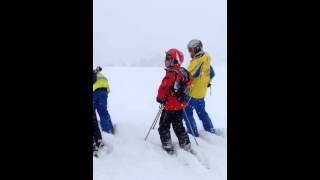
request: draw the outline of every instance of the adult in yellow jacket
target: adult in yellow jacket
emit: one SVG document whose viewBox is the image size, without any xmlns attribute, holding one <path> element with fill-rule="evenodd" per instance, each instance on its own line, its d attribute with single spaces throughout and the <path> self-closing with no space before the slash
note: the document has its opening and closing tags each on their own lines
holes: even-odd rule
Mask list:
<svg viewBox="0 0 320 180">
<path fill-rule="evenodd" d="M 201 41 L 196 39 L 192 39 L 188 44 L 188 50 L 192 59 L 188 67 L 188 70 L 191 74 L 193 78 L 189 94 L 190 100 L 186 108 L 185 107 L 184 119 L 188 129 L 188 133 L 196 137 L 200 136 L 199 135 L 194 117 L 193 116 L 193 110 L 196 110 L 199 118 L 202 122 L 204 129 L 209 132 L 215 133 L 215 129 L 209 116 L 205 109 L 205 102 L 204 98 L 205 98 L 207 92 L 207 88 L 211 86 L 211 80 L 214 76 L 214 72 L 210 64 L 211 60 L 209 54 L 203 51 L 203 46 Z"/>
<path fill-rule="evenodd" d="M 114 132 L 113 124 L 112 124 L 110 116 L 107 109 L 107 102 L 108 94 L 110 93 L 110 89 L 109 84 L 107 79 L 101 72 L 102 69 L 99 66 L 97 69 L 93 71 L 93 112 L 94 114 L 96 110 L 97 111 L 100 117 L 100 123 L 102 131 L 113 134 Z"/>
</svg>

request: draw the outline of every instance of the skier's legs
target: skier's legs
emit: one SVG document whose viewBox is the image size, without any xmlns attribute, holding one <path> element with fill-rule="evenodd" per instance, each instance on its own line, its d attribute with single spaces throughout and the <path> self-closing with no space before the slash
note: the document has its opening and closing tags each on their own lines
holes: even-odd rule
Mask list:
<svg viewBox="0 0 320 180">
<path fill-rule="evenodd" d="M 202 122 L 203 126 L 206 132 L 207 131 L 213 133 L 215 133 L 215 130 L 211 120 L 208 114 L 205 109 L 205 103 L 204 99 L 197 99 L 195 104 L 195 109 L 199 118 Z"/>
<path fill-rule="evenodd" d="M 170 132 L 170 128 L 171 122 L 168 111 L 164 110 L 163 109 L 160 119 L 158 131 L 160 136 L 160 141 L 161 139 L 162 146 L 165 150 L 169 150 L 173 148 Z"/>
<path fill-rule="evenodd" d="M 95 142 L 95 138 L 93 136 L 93 152 L 97 151 L 98 147 L 97 149 L 97 146 Z"/>
<path fill-rule="evenodd" d="M 180 111 L 175 111 L 172 115 L 172 125 L 175 133 L 179 141 L 179 143 L 180 147 L 188 149 L 191 147 L 189 137 L 183 125 L 183 120 L 182 122 L 183 116 L 183 110 L 178 110 Z"/>
<path fill-rule="evenodd" d="M 196 137 L 200 136 L 199 135 L 196 124 L 195 120 L 193 116 L 194 102 L 193 97 L 189 102 L 187 106 L 186 106 L 184 110 L 186 112 L 183 112 L 183 118 L 187 127 L 188 133 L 195 136 Z"/>
<path fill-rule="evenodd" d="M 103 131 L 108 133 L 112 133 L 113 131 L 113 127 L 110 116 L 107 109 L 107 97 L 108 99 L 107 92 L 104 90 L 97 90 L 94 94 L 97 98 L 97 103 L 96 105 L 97 111 L 100 117 L 100 124 Z"/>
<path fill-rule="evenodd" d="M 100 144 L 102 140 L 102 136 L 99 128 L 95 112 L 94 110 L 93 115 L 93 138 L 94 142 L 98 147 L 99 145 Z"/>
</svg>

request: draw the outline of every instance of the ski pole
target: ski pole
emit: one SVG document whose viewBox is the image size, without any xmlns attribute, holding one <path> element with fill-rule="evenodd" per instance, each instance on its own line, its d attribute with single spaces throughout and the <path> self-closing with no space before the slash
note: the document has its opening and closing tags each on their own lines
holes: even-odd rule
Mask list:
<svg viewBox="0 0 320 180">
<path fill-rule="evenodd" d="M 193 136 L 195 142 L 198 147 L 199 145 L 196 139 L 195 134 L 191 126 L 191 124 L 185 111 L 185 109 L 183 109 L 183 111 L 185 115 L 186 119 L 188 122 L 189 123 L 191 132 Z"/>
<path fill-rule="evenodd" d="M 198 147 L 199 145 L 195 137 L 195 134 L 191 126 L 191 124 L 185 111 L 185 107 L 183 110 L 184 116 L 185 114 L 186 120 L 187 120 L 189 125 L 190 125 L 190 129 L 193 136 L 194 140 Z M 186 107 L 187 107 L 189 103 L 192 98 L 189 96 L 189 98 L 185 106 Z"/>
<path fill-rule="evenodd" d="M 154 131 L 155 125 L 156 127 L 157 120 L 162 113 L 163 107 L 163 105 L 160 105 L 159 109 L 160 109 L 154 122 L 153 123 L 152 128 Z"/>
<path fill-rule="evenodd" d="M 160 105 L 159 110 L 150 128 L 147 134 L 146 135 L 145 139 L 144 140 L 146 141 L 152 129 L 154 129 L 157 122 L 161 114 L 163 109 L 163 105 Z"/>
<path fill-rule="evenodd" d="M 162 112 L 162 107 L 160 107 L 160 108 L 156 116 L 156 117 L 153 122 L 145 138 L 145 142 L 146 141 L 152 129 L 154 129 L 156 124 L 159 117 Z"/>
<path fill-rule="evenodd" d="M 156 117 L 156 119 L 153 124 L 152 126 L 152 130 L 154 130 L 157 123 L 157 121 L 162 112 L 161 110 L 160 110 L 158 113 L 158 117 Z M 159 113 L 160 111 L 161 111 L 161 113 Z"/>
<path fill-rule="evenodd" d="M 189 125 L 190 125 L 190 129 L 193 136 L 195 142 L 198 147 L 199 145 L 196 139 L 195 134 L 191 126 L 191 124 L 189 120 L 186 112 L 185 111 L 186 106 L 187 107 L 189 103 L 192 98 L 192 97 L 189 96 L 190 92 L 191 94 L 191 89 L 189 89 L 189 92 L 187 94 L 189 98 L 183 110 L 184 116 L 185 114 L 186 120 L 187 120 Z"/>
</svg>

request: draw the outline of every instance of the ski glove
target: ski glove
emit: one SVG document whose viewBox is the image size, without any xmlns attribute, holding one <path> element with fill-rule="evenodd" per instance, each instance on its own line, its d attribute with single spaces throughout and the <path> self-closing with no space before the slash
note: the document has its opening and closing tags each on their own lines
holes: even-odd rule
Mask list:
<svg viewBox="0 0 320 180">
<path fill-rule="evenodd" d="M 164 103 L 165 105 L 165 100 L 161 100 L 157 98 L 157 102 L 163 105 Z"/>
</svg>

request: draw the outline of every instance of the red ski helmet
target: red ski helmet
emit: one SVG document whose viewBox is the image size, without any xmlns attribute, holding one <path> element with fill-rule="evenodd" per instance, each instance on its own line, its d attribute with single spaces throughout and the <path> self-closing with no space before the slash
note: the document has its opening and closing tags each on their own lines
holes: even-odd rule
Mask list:
<svg viewBox="0 0 320 180">
<path fill-rule="evenodd" d="M 174 48 L 170 49 L 166 52 L 166 60 L 168 60 L 172 59 L 177 60 L 178 64 L 181 65 L 183 63 L 184 57 L 182 52 Z"/>
</svg>

